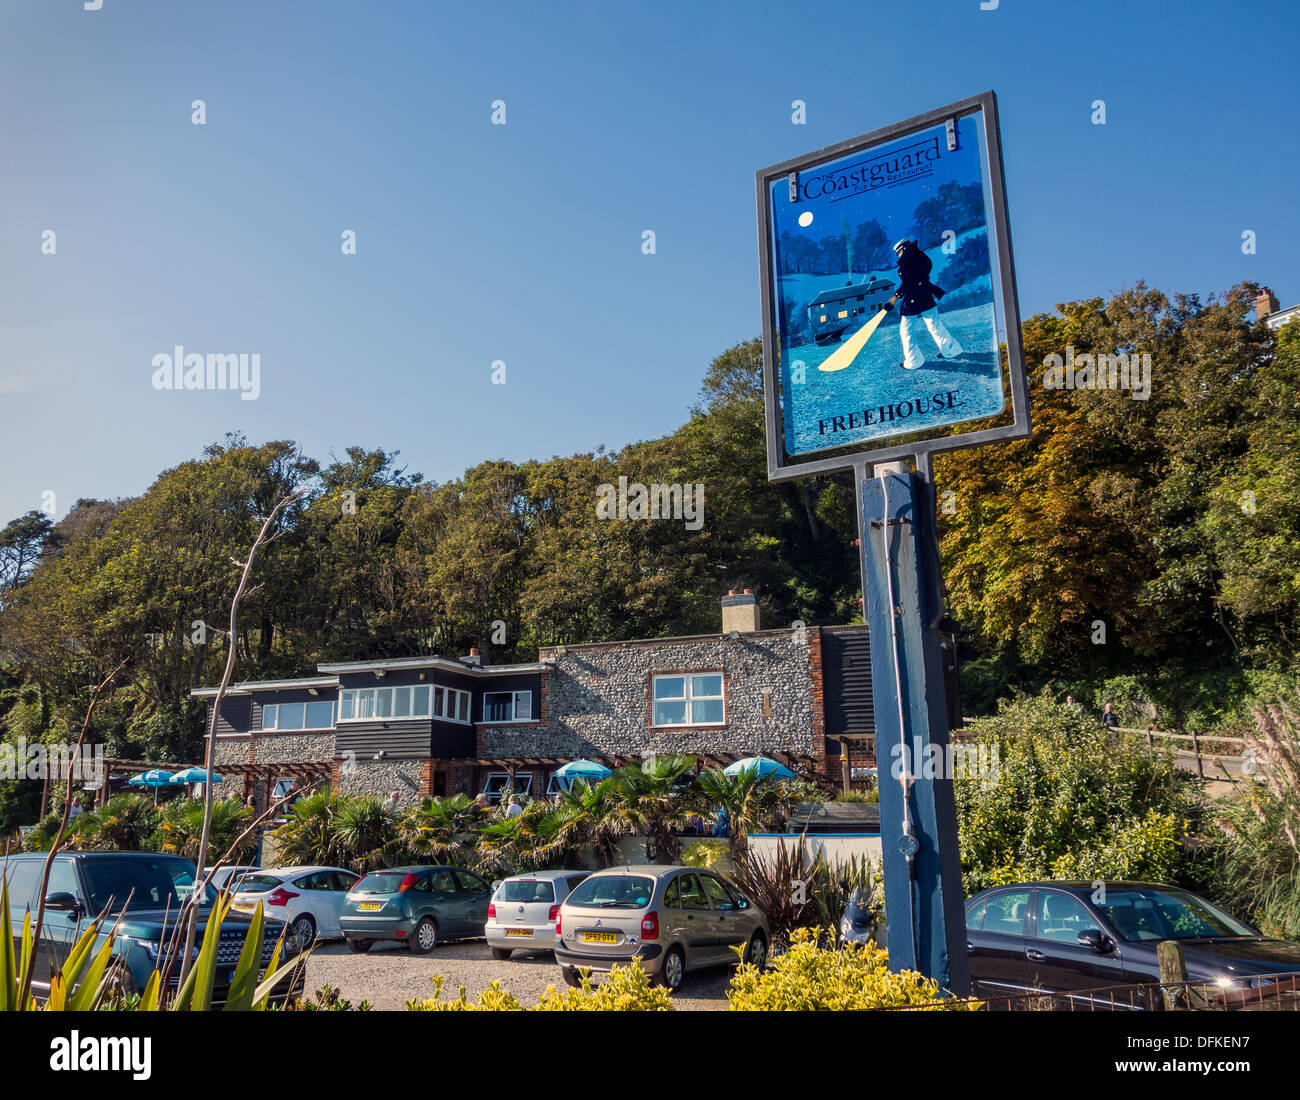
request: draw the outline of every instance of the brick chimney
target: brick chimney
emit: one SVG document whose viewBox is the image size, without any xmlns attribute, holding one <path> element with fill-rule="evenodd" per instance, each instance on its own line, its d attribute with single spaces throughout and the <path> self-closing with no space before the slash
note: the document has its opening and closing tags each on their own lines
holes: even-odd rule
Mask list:
<svg viewBox="0 0 1300 1100">
<path fill-rule="evenodd" d="M 722 600 L 722 633 L 728 634 L 734 631 L 744 634 L 760 630 L 759 607 L 752 589 L 744 589 L 742 593 L 732 589 Z"/>
<path fill-rule="evenodd" d="M 1268 316 L 1278 311 L 1280 303 L 1269 287 L 1260 287 L 1254 302 L 1258 322 L 1265 322 Z"/>
<path fill-rule="evenodd" d="M 463 662 L 475 665 L 482 666 L 482 661 L 479 649 L 476 647 L 472 647 L 468 655 L 463 656 L 459 659 Z"/>
</svg>

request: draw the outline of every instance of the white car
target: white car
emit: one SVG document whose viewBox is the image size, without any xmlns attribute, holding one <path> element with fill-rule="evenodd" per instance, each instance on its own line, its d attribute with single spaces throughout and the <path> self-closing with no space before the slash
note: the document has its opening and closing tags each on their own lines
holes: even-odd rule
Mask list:
<svg viewBox="0 0 1300 1100">
<path fill-rule="evenodd" d="M 319 938 L 338 938 L 342 936 L 339 919 L 340 910 L 347 893 L 360 876 L 346 869 L 320 866 L 293 866 L 267 869 L 246 874 L 238 884 L 232 903 L 233 910 L 243 913 L 252 913 L 260 901 L 263 905 L 263 912 L 270 919 L 286 923 L 302 950 Z"/>
<path fill-rule="evenodd" d="M 562 903 L 577 885 L 587 878 L 590 871 L 551 870 L 513 876 L 502 881 L 495 889 L 489 908 L 484 933 L 493 957 L 499 960 L 508 959 L 514 950 L 554 950 L 556 937 L 555 924 Z"/>
</svg>

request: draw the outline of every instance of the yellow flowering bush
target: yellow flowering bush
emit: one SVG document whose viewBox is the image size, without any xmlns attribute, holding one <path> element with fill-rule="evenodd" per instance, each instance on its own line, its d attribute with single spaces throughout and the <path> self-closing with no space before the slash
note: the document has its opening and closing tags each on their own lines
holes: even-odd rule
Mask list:
<svg viewBox="0 0 1300 1100">
<path fill-rule="evenodd" d="M 499 981 L 494 981 L 471 1002 L 466 987 L 461 985 L 457 998 L 442 1000 L 443 977 L 434 975 L 435 994 L 432 999 L 406 1001 L 408 1010 L 417 1011 L 674 1011 L 669 990 L 653 985 L 641 966 L 614 966 L 599 986 L 593 986 L 590 977 L 585 977 L 580 988 L 567 988 L 561 993 L 552 984 L 539 999 L 537 1004 L 527 1008 L 510 993 L 502 989 Z"/>
<path fill-rule="evenodd" d="M 869 1010 L 904 1005 L 918 1005 L 940 1000 L 942 995 L 937 983 L 914 971 L 890 972 L 887 952 L 871 944 L 829 948 L 818 948 L 815 932 L 809 929 L 798 929 L 792 932 L 790 950 L 771 959 L 768 969 L 761 972 L 747 963 L 738 968 L 727 993 L 731 1011 Z M 953 1000 L 951 1008 L 964 1009 L 972 1006 Z"/>
</svg>

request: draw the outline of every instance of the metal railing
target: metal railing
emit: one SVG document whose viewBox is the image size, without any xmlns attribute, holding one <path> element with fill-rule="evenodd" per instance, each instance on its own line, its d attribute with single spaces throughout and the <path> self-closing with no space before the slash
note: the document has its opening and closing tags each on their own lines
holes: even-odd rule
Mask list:
<svg viewBox="0 0 1300 1100">
<path fill-rule="evenodd" d="M 921 1004 L 890 1006 L 886 1011 L 932 1010 L 963 1005 L 981 1011 L 1048 1011 L 1061 1012 L 1168 1011 L 1300 1011 L 1300 973 L 1284 973 L 1236 979 L 1119 985 L 1056 992 L 1035 990 L 1015 994 L 934 1001 Z"/>
</svg>

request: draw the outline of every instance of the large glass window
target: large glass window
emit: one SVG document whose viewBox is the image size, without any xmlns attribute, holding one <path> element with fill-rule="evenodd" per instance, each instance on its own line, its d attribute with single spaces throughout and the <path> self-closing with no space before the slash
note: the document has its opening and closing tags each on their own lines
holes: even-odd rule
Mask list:
<svg viewBox="0 0 1300 1100">
<path fill-rule="evenodd" d="M 334 705 L 332 701 L 314 701 L 316 702 L 269 704 L 262 707 L 262 729 L 267 730 L 331 729 L 334 724 Z"/>
<path fill-rule="evenodd" d="M 725 720 L 723 692 L 723 678 L 721 673 L 702 673 L 698 674 L 676 674 L 655 676 L 653 680 L 653 726 L 679 726 L 723 724 Z"/>
<path fill-rule="evenodd" d="M 1076 945 L 1078 934 L 1085 931 L 1099 931 L 1097 924 L 1081 902 L 1068 894 L 1046 890 L 1038 890 L 1035 927 L 1037 939 Z"/>
<path fill-rule="evenodd" d="M 346 689 L 340 692 L 339 715 L 341 721 L 355 721 L 373 719 L 393 719 L 426 718 L 430 716 L 430 685 L 420 685 L 355 689 Z"/>
<path fill-rule="evenodd" d="M 983 931 L 1019 936 L 1024 934 L 1025 915 L 1028 908 L 1029 892 L 1025 890 L 993 895 L 988 899 L 985 912 Z"/>
<path fill-rule="evenodd" d="M 1250 928 L 1198 896 L 1177 889 L 1107 888 L 1104 901 L 1097 906 L 1119 933 L 1130 942 L 1157 941 L 1167 939 L 1181 939 L 1249 936 L 1254 934 Z"/>
<path fill-rule="evenodd" d="M 516 692 L 484 692 L 483 723 L 504 723 L 530 721 L 532 716 L 531 691 L 520 691 Z"/>
</svg>

